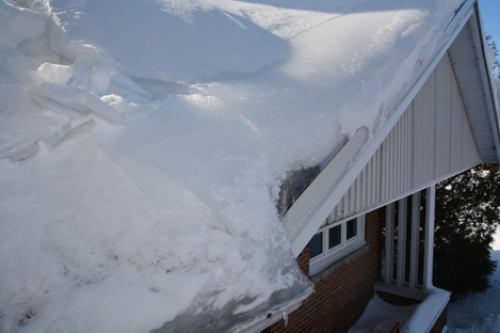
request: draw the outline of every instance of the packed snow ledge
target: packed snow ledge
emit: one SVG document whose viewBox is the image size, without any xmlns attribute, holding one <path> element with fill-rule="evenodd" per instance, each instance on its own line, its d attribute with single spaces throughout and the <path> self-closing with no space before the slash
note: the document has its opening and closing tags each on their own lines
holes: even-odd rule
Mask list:
<svg viewBox="0 0 500 333">
<path fill-rule="evenodd" d="M 0 307 L 0 332 L 146 332 L 163 327 L 163 331 L 227 331 L 273 307 L 310 293 L 311 286 L 294 261 L 277 208 L 281 186 L 293 170 L 326 164 L 359 127 L 367 127 L 374 135 L 404 96 L 409 81 L 423 68 L 436 48 L 448 39 L 444 31 L 463 0 L 376 1 L 356 0 L 305 2 L 296 0 L 242 1 L 143 1 L 57 0 L 0 0 Z"/>
</svg>

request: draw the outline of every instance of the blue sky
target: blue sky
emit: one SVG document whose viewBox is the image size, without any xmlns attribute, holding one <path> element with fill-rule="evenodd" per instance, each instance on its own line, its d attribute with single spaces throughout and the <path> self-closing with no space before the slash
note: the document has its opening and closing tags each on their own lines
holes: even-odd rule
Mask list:
<svg viewBox="0 0 500 333">
<path fill-rule="evenodd" d="M 479 4 L 481 12 L 483 18 L 484 26 L 486 34 L 492 35 L 497 45 L 497 49 L 500 48 L 500 0 L 479 0 Z"/>
</svg>

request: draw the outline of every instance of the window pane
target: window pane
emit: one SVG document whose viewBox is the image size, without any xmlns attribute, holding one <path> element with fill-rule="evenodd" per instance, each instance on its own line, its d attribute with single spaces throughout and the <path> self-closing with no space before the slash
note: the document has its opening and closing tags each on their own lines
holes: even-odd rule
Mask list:
<svg viewBox="0 0 500 333">
<path fill-rule="evenodd" d="M 340 244 L 341 242 L 341 225 L 338 225 L 334 227 L 330 229 L 329 230 L 329 247 L 330 249 Z"/>
<path fill-rule="evenodd" d="M 313 237 L 310 242 L 310 258 L 312 258 L 322 253 L 323 251 L 322 237 L 322 233 L 319 233 L 314 236 Z"/>
<path fill-rule="evenodd" d="M 357 219 L 353 219 L 347 222 L 346 236 L 346 239 L 349 239 L 357 235 Z"/>
</svg>

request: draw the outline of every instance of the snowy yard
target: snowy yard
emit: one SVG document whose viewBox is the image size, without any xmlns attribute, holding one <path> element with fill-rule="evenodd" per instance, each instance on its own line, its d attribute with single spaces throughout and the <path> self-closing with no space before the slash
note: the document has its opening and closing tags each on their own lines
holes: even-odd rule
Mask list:
<svg viewBox="0 0 500 333">
<path fill-rule="evenodd" d="M 496 333 L 500 332 L 500 269 L 498 268 L 490 278 L 491 287 L 484 292 L 471 294 L 460 298 L 456 301 L 450 304 L 448 310 L 448 325 L 443 332 L 450 333 Z M 492 251 L 491 257 L 498 263 L 500 262 L 500 251 Z"/>
</svg>

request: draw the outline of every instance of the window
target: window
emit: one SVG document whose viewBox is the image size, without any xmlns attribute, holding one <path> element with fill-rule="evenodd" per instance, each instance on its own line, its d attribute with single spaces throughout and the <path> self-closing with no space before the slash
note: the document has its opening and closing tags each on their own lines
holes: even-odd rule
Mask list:
<svg viewBox="0 0 500 333">
<path fill-rule="evenodd" d="M 321 234 L 317 234 L 311 239 L 310 244 L 310 258 L 315 257 L 321 254 L 323 251 L 322 239 Z"/>
<path fill-rule="evenodd" d="M 349 220 L 346 224 L 347 229 L 346 232 L 346 239 L 348 240 L 356 236 L 357 234 L 357 219 L 351 219 L 353 220 Z"/>
<path fill-rule="evenodd" d="M 339 224 L 329 229 L 328 233 L 329 243 L 329 249 L 331 249 L 339 245 L 341 245 L 341 230 L 342 224 Z"/>
<path fill-rule="evenodd" d="M 325 226 L 320 229 L 318 233 L 314 235 L 309 244 L 310 248 L 310 274 L 314 275 L 320 272 L 338 260 L 352 252 L 360 248 L 365 244 L 364 235 L 365 218 L 364 215 L 353 219 L 348 219 L 336 222 Z"/>
</svg>

